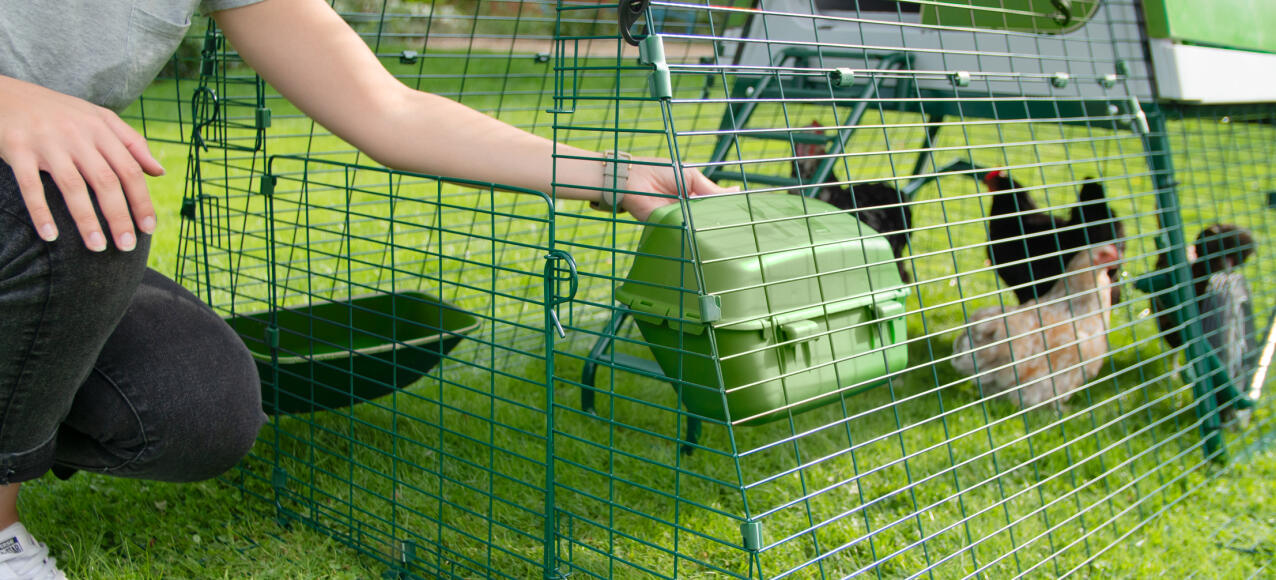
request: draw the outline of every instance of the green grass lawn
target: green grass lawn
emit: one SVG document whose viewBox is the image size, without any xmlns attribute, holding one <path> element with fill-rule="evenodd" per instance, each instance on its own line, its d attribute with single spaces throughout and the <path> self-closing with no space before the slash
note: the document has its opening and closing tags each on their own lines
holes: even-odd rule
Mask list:
<svg viewBox="0 0 1276 580">
<path fill-rule="evenodd" d="M 1200 464 L 1188 414 L 1175 414 L 1188 401 L 1157 341 L 1135 342 L 1151 334 L 1141 295 L 1115 313 L 1111 378 L 1073 402 L 1073 414 L 1057 426 L 1046 411 L 988 428 L 989 416 L 1010 415 L 1014 408 L 999 402 L 954 413 L 945 422 L 924 424 L 944 405 L 969 403 L 974 391 L 946 366 L 920 363 L 946 354 L 961 313 L 957 308 L 926 310 L 965 297 L 973 308 L 998 302 L 998 292 L 977 245 L 953 254 L 959 240 L 983 241 L 973 182 L 945 183 L 942 200 L 932 188 L 914 216 L 926 230 L 915 234 L 911 255 L 920 281 L 909 301 L 912 369 L 885 388 L 847 399 L 847 404 L 871 409 L 912 394 L 917 403 L 856 423 L 854 440 L 917 424 L 889 441 L 860 449 L 859 465 L 888 465 L 904 448 L 917 450 L 951 438 L 955 445 L 911 457 L 912 469 L 924 474 L 967 458 L 962 485 L 996 475 L 998 480 L 929 512 L 943 521 L 1002 500 L 1019 487 L 1050 480 L 1029 497 L 1011 500 L 1005 510 L 972 520 L 967 534 L 990 538 L 978 553 L 994 556 L 1049 526 L 1036 516 L 1007 527 L 1007 522 L 1041 506 L 1045 522 L 1092 503 L 1099 505 L 1095 519 L 1117 522 L 1093 538 L 1098 549 L 1129 531 L 1132 535 L 1079 572 L 1091 577 L 1266 577 L 1276 545 L 1276 451 L 1266 449 L 1223 468 Z M 516 577 L 540 556 L 537 542 L 519 543 L 519 526 L 540 522 L 510 505 L 494 507 L 511 525 L 494 528 L 467 519 L 464 508 L 484 505 L 499 486 L 513 495 L 542 473 L 528 457 L 536 456 L 535 422 L 517 407 L 534 408 L 536 393 L 525 388 L 544 367 L 506 365 L 511 375 L 494 378 L 472 369 L 454 368 L 447 402 L 428 380 L 393 409 L 369 404 L 353 411 L 286 420 L 283 425 L 314 438 L 260 442 L 246 470 L 264 481 L 217 481 L 182 486 L 80 475 L 65 483 L 47 477 L 24 486 L 21 507 L 31 531 L 48 543 L 73 578 L 378 578 L 385 566 L 296 521 L 281 526 L 272 507 L 251 493 L 268 493 L 264 459 L 283 449 L 293 477 L 314 467 L 307 489 L 339 494 L 318 504 L 358 507 L 372 528 L 393 518 L 395 529 L 428 528 L 452 513 L 451 527 L 516 547 L 494 559 Z M 729 447 L 723 427 L 708 425 L 702 452 L 681 460 L 673 449 L 674 395 L 662 382 L 619 374 L 603 380 L 618 395 L 600 400 L 600 414 L 613 422 L 571 413 L 577 392 L 567 378 L 558 393 L 565 454 L 563 496 L 571 496 L 577 517 L 625 528 L 644 541 L 613 541 L 612 552 L 653 569 L 667 564 L 659 546 L 669 546 L 665 491 L 676 489 L 690 497 L 678 524 L 718 539 L 738 534 L 736 521 L 711 511 L 739 511 L 741 498 L 709 480 L 669 481 L 670 464 L 724 481 L 778 473 L 793 461 L 793 450 L 762 452 L 739 464 L 721 450 Z M 889 496 L 909 475 L 896 465 L 858 483 L 859 498 L 884 498 L 872 512 L 821 534 L 822 542 L 845 542 L 955 492 L 951 478 L 914 487 L 910 498 Z M 161 219 L 151 258 L 154 267 L 172 276 L 178 266 L 179 216 L 187 150 L 183 145 L 153 146 L 169 174 L 150 182 Z M 454 437 L 443 464 L 463 499 L 455 512 L 432 512 L 428 497 L 428 456 L 438 448 L 423 444 L 392 458 L 378 453 L 409 441 L 443 437 L 429 420 L 446 417 Z M 1148 190 L 1145 175 L 1108 191 L 1120 213 L 1131 222 L 1129 255 L 1150 254 L 1155 230 L 1152 198 L 1128 193 Z M 1035 168 L 1034 182 L 1080 179 L 1071 173 L 1140 174 L 1129 139 L 1094 145 L 1092 165 Z M 846 465 L 817 467 L 752 489 L 748 499 L 755 505 L 777 505 L 811 485 L 846 477 Z M 737 430 L 738 444 L 747 449 L 841 418 L 846 412 L 835 405 L 802 415 L 795 426 L 781 423 Z M 568 216 L 559 221 L 573 237 L 582 270 L 608 276 L 609 257 L 584 246 L 607 238 L 610 226 Z M 544 130 L 543 106 L 503 100 L 482 84 L 475 103 L 501 111 L 514 123 Z M 683 549 L 708 567 L 742 572 L 729 549 L 682 533 Z M 1077 471 L 1070 469 L 1137 428 L 1139 434 L 1125 445 L 1133 455 L 1169 438 L 1174 443 L 1121 469 L 1102 463 L 1121 456 L 1109 450 Z M 307 126 L 279 109 L 272 132 L 297 136 L 279 141 L 272 153 L 292 147 L 333 148 L 333 140 L 310 141 Z M 1002 148 L 1010 163 L 1017 159 L 1067 159 L 1067 146 L 1033 134 L 1030 145 Z M 559 348 L 557 377 L 579 377 L 580 354 L 591 337 L 578 331 Z M 1024 135 L 998 129 L 944 134 L 952 147 L 1014 142 Z M 831 493 L 808 503 L 792 528 L 856 502 Z M 1033 563 L 1056 542 L 1070 542 L 1086 531 L 1084 519 L 1022 553 Z M 847 447 L 849 434 L 804 440 L 801 453 L 819 457 Z M 892 165 L 909 161 L 882 155 L 851 169 L 866 175 L 893 175 Z M 882 575 L 903 575 L 927 564 L 914 552 L 890 561 Z M 471 232 L 493 238 L 540 239 L 535 229 L 493 231 L 471 222 Z M 341 458 L 307 455 L 313 442 L 360 455 L 350 471 Z M 1217 201 L 1201 198 L 1184 208 L 1189 222 L 1216 212 Z M 774 552 L 777 561 L 798 563 L 810 557 L 797 541 Z M 608 537 L 582 525 L 575 540 L 582 546 L 607 546 Z M 1145 418 L 1078 436 L 1143 405 Z M 633 486 L 617 492 L 591 469 L 612 469 Z M 479 548 L 453 535 L 449 548 L 465 558 L 483 558 Z M 910 529 L 897 529 L 876 539 L 892 550 L 909 541 Z M 685 109 L 683 123 L 716 123 L 716 112 Z M 654 518 L 632 517 L 595 498 L 613 493 L 617 504 Z M 585 288 L 584 302 L 607 300 L 606 283 Z M 959 546 L 970 536 L 952 533 L 935 539 L 937 548 Z M 482 256 L 496 244 L 472 247 L 459 242 L 457 254 Z M 917 395 L 936 384 L 954 384 L 943 396 Z M 891 150 L 889 141 L 859 143 L 859 150 Z M 568 327 L 591 328 L 587 308 Z M 482 420 L 497 416 L 510 429 L 497 431 Z M 535 254 L 524 249 L 506 256 L 513 263 Z M 782 535 L 787 522 L 777 517 L 770 533 Z M 1070 186 L 1036 194 L 1072 196 Z M 492 320 L 527 313 L 492 310 Z M 580 563 L 605 559 L 580 549 Z M 1141 259 L 1127 268 L 1137 274 L 1151 264 Z M 981 455 L 995 441 L 1005 445 L 991 457 Z M 698 153 L 709 143 L 688 139 L 687 145 Z M 339 529 L 349 514 L 337 513 L 330 524 Z M 1077 485 L 1101 473 L 1101 486 Z M 1008 561 L 988 575 L 1015 571 Z M 1128 515 L 1117 512 L 1150 496 Z M 604 445 L 629 455 L 601 454 Z M 634 149 L 660 147 L 639 139 Z M 1197 469 L 1177 479 L 1176 467 Z M 1033 463 L 1015 473 L 1004 466 Z M 152 136 L 175 137 L 159 127 Z M 375 475 L 396 473 L 394 483 Z M 1156 474 L 1134 484 L 1136 474 Z M 658 401 L 666 411 L 641 402 Z"/>
</svg>

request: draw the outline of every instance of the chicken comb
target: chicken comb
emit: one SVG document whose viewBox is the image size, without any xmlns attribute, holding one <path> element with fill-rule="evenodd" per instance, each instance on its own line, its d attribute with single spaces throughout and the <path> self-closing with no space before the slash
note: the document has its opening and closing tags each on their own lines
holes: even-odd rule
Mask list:
<svg viewBox="0 0 1276 580">
<path fill-rule="evenodd" d="M 1005 176 L 1005 172 L 1001 170 L 995 170 L 987 172 L 984 176 L 983 181 L 989 188 L 994 188 L 994 180 L 1001 178 Z"/>
<path fill-rule="evenodd" d="M 825 154 L 826 149 L 823 145 L 803 143 L 797 143 L 795 146 L 795 156 L 801 158 L 808 158 L 814 156 Z M 813 120 L 810 125 L 806 125 L 808 129 L 820 129 L 823 127 L 817 120 Z M 808 131 L 823 134 L 823 130 L 817 131 Z"/>
</svg>

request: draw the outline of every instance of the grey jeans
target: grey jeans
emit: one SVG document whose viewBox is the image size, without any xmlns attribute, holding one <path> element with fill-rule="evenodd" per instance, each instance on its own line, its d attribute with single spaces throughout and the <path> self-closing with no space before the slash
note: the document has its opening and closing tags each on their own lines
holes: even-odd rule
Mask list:
<svg viewBox="0 0 1276 580">
<path fill-rule="evenodd" d="M 57 189 L 46 174 L 43 184 L 61 236 L 50 244 L 36 236 L 10 168 L 0 161 L 0 484 L 31 480 L 52 469 L 61 474 L 80 470 L 167 481 L 192 481 L 216 476 L 233 466 L 252 445 L 265 417 L 261 409 L 259 380 L 249 352 L 231 329 L 209 308 L 176 283 L 145 267 L 150 239 L 141 234 L 136 251 L 87 251 Z"/>
</svg>

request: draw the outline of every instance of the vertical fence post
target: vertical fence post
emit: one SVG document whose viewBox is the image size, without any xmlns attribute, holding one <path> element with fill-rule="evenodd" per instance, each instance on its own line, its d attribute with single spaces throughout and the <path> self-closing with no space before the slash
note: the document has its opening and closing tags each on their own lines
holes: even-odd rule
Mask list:
<svg viewBox="0 0 1276 580">
<path fill-rule="evenodd" d="M 545 383 L 546 394 L 545 401 L 546 424 L 545 477 L 544 490 L 545 496 L 543 542 L 543 577 L 547 580 L 558 580 L 565 577 L 558 568 L 556 549 L 557 545 L 555 480 L 555 468 L 556 454 L 554 445 L 555 433 L 554 389 L 555 385 L 555 333 L 560 339 L 566 335 L 557 312 L 559 305 L 570 302 L 574 298 L 578 285 L 576 265 L 571 255 L 562 250 L 550 249 L 545 256 L 544 284 L 545 328 L 545 362 L 546 366 Z M 554 244 L 553 229 L 554 212 L 552 202 L 549 206 L 550 248 Z M 570 286 L 565 296 L 559 293 L 559 285 L 564 282 Z"/>
<path fill-rule="evenodd" d="M 1160 224 L 1165 229 L 1168 246 L 1160 249 L 1167 252 L 1169 271 L 1173 284 L 1166 299 L 1178 321 L 1193 371 L 1195 375 L 1192 386 L 1205 456 L 1219 461 L 1227 459 L 1221 438 L 1221 422 L 1215 403 L 1215 393 L 1229 385 L 1224 370 L 1211 350 L 1204 334 L 1192 282 L 1192 272 L 1186 256 L 1186 243 L 1179 203 L 1178 193 L 1164 113 L 1159 107 L 1153 106 L 1146 113 L 1146 125 L 1139 127 L 1136 120 L 1136 130 L 1141 131 L 1155 190 Z"/>
</svg>

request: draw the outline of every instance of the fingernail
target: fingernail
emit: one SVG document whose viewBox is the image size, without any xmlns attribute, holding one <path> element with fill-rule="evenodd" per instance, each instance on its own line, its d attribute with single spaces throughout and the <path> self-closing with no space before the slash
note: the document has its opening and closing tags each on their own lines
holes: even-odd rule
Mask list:
<svg viewBox="0 0 1276 580">
<path fill-rule="evenodd" d="M 138 224 L 139 229 L 144 233 L 149 234 L 153 234 L 156 224 L 155 216 L 145 216 Z"/>
<path fill-rule="evenodd" d="M 50 242 L 56 240 L 58 233 L 56 227 L 51 223 L 45 223 L 38 227 L 38 235 L 44 240 Z"/>
<path fill-rule="evenodd" d="M 130 232 L 125 232 L 118 237 L 117 245 L 120 250 L 125 251 L 132 251 L 136 245 L 136 237 Z"/>
<path fill-rule="evenodd" d="M 103 252 L 106 248 L 106 240 L 100 232 L 93 232 L 88 235 L 86 246 L 89 250 L 96 252 Z"/>
</svg>

